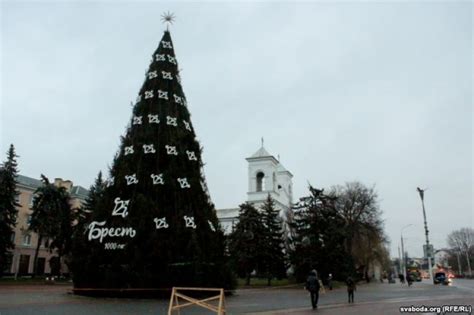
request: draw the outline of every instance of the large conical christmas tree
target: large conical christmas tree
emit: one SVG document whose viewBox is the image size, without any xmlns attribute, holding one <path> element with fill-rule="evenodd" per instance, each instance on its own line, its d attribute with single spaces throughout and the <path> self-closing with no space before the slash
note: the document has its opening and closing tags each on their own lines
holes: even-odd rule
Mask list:
<svg viewBox="0 0 474 315">
<path fill-rule="evenodd" d="M 110 178 L 101 198 L 92 211 L 90 222 L 86 222 L 83 237 L 74 242 L 71 266 L 75 288 L 168 288 L 175 286 L 232 287 L 231 275 L 227 268 L 224 252 L 224 237 L 206 187 L 201 156 L 201 148 L 197 140 L 181 84 L 178 67 L 169 30 L 165 32 L 154 54 L 143 84 L 138 96 L 126 134 L 122 138 L 120 149 L 114 159 L 110 172 Z"/>
</svg>

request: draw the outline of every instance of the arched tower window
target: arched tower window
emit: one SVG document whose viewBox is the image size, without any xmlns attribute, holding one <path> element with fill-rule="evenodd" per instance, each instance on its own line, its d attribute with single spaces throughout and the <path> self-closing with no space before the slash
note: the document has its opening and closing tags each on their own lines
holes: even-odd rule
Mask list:
<svg viewBox="0 0 474 315">
<path fill-rule="evenodd" d="M 265 176 L 263 172 L 258 172 L 256 176 L 256 191 L 259 192 L 265 190 Z"/>
</svg>

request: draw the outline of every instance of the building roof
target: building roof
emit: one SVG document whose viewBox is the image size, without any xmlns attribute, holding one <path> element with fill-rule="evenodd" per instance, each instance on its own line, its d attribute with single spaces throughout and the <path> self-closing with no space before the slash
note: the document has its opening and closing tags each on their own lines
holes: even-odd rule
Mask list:
<svg viewBox="0 0 474 315">
<path fill-rule="evenodd" d="M 288 171 L 280 162 L 277 167 L 277 172 L 283 172 Z"/>
<path fill-rule="evenodd" d="M 262 146 L 259 150 L 254 153 L 250 158 L 254 158 L 267 157 L 274 157 L 266 151 L 266 149 Z"/>
<path fill-rule="evenodd" d="M 238 217 L 240 208 L 226 208 L 224 209 L 216 209 L 216 214 L 218 218 L 219 219 L 230 218 L 234 218 Z"/>
<path fill-rule="evenodd" d="M 76 196 L 82 198 L 87 198 L 89 191 L 88 190 L 81 186 L 74 186 L 71 188 L 71 192 L 70 192 L 72 196 Z"/>
<path fill-rule="evenodd" d="M 36 179 L 29 177 L 21 175 L 19 175 L 18 174 L 17 179 L 18 184 L 32 188 L 36 189 L 37 188 L 41 186 L 42 184 L 41 180 Z"/>
<path fill-rule="evenodd" d="M 42 181 L 37 179 L 21 175 L 18 175 L 16 180 L 18 184 L 32 189 L 34 190 L 38 188 L 43 185 Z M 88 190 L 81 186 L 73 186 L 70 191 L 71 196 L 73 197 L 77 197 L 81 199 L 85 199 L 88 196 L 89 192 Z"/>
</svg>

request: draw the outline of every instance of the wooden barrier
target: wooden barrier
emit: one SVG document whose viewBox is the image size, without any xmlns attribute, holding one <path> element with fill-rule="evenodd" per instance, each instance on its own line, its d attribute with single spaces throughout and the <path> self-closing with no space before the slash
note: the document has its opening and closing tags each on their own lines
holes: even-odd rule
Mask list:
<svg viewBox="0 0 474 315">
<path fill-rule="evenodd" d="M 202 307 L 214 312 L 218 315 L 222 315 L 226 314 L 225 308 L 225 304 L 224 289 L 220 288 L 197 288 L 177 287 L 173 287 L 168 311 L 168 315 L 173 315 L 173 311 L 177 311 L 178 314 L 180 314 L 180 309 L 186 307 L 194 305 Z M 214 296 L 209 297 L 202 299 L 196 299 L 183 294 L 178 291 L 211 291 L 219 292 L 219 294 Z M 179 297 L 183 300 L 187 301 L 187 303 L 179 304 Z M 216 305 L 207 302 L 218 300 L 218 304 Z"/>
<path fill-rule="evenodd" d="M 322 280 L 318 280 L 320 285 L 320 293 L 325 294 L 326 292 L 325 288 L 322 282 Z"/>
</svg>

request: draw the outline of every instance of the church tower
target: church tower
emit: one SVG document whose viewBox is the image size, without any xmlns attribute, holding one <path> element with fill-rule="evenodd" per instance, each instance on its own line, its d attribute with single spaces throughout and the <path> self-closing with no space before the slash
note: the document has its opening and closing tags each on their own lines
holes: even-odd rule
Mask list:
<svg viewBox="0 0 474 315">
<path fill-rule="evenodd" d="M 279 215 L 282 219 L 283 223 L 282 228 L 287 238 L 290 234 L 290 228 L 288 222 L 292 220 L 292 213 L 291 208 L 293 200 L 292 185 L 292 181 L 293 175 L 274 156 L 267 152 L 263 145 L 263 140 L 261 147 L 252 155 L 246 159 L 248 162 L 248 184 L 247 201 L 259 209 L 263 205 L 269 193 L 275 203 L 275 208 L 279 211 Z M 217 217 L 226 234 L 230 234 L 233 230 L 233 228 L 238 221 L 239 208 L 217 209 Z"/>
<path fill-rule="evenodd" d="M 281 210 L 280 215 L 281 215 L 290 210 L 293 198 L 292 195 L 292 173 L 285 169 L 285 167 L 272 155 L 264 148 L 262 140 L 262 146 L 251 156 L 245 159 L 248 161 L 248 201 L 256 206 L 260 206 L 266 200 L 268 193 L 274 199 L 277 207 Z"/>
</svg>

